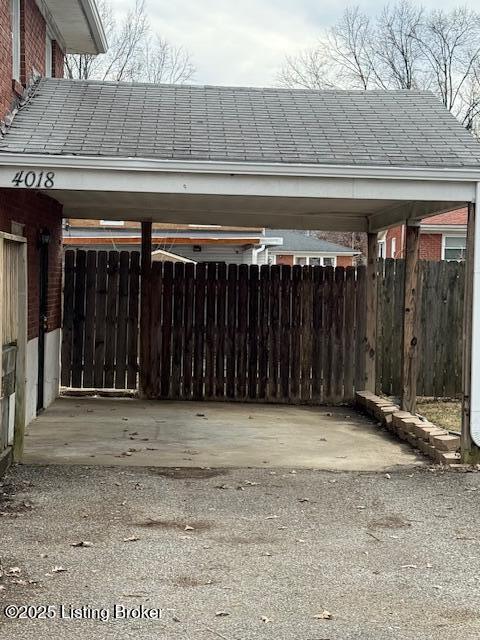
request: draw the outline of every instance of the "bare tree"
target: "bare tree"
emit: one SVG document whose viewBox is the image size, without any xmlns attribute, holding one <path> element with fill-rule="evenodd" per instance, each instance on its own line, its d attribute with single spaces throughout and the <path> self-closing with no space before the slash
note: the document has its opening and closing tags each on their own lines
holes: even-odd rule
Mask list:
<svg viewBox="0 0 480 640">
<path fill-rule="evenodd" d="M 286 57 L 285 63 L 279 74 L 279 81 L 282 86 L 291 87 L 296 87 L 308 89 L 325 89 L 334 87 L 333 80 L 329 77 L 330 67 L 330 60 L 325 45 L 319 44 L 316 48 L 303 51 L 296 56 Z"/>
<path fill-rule="evenodd" d="M 469 129 L 478 130 L 480 117 L 480 12 L 463 7 L 449 11 L 427 10 L 406 0 L 400 0 L 395 4 L 385 6 L 377 17 L 370 19 L 357 8 L 348 8 L 335 26 L 322 35 L 319 45 L 297 56 L 287 58 L 278 79 L 282 85 L 292 87 L 298 86 L 318 89 L 332 85 L 339 88 L 430 89 L 438 95 L 446 107 Z"/>
<path fill-rule="evenodd" d="M 189 53 L 182 47 L 176 47 L 157 35 L 152 35 L 147 14 L 146 0 L 137 0 L 119 25 L 115 19 L 111 4 L 106 0 L 100 0 L 99 7 L 109 45 L 107 53 L 96 57 L 88 54 L 74 55 L 66 55 L 66 72 L 68 77 L 82 79 L 92 78 L 101 80 L 181 83 L 190 80 L 195 72 Z"/>
<path fill-rule="evenodd" d="M 338 24 L 331 29 L 327 36 L 331 59 L 336 69 L 335 74 L 345 85 L 365 89 L 369 88 L 374 66 L 372 47 L 374 33 L 369 19 L 365 14 L 361 13 L 358 7 L 346 9 Z"/>
<path fill-rule="evenodd" d="M 146 81 L 153 83 L 181 84 L 191 79 L 195 72 L 195 68 L 187 51 L 182 47 L 178 47 L 171 45 L 168 41 L 158 36 L 153 39 L 148 40 L 144 49 L 142 67 Z"/>
<path fill-rule="evenodd" d="M 422 65 L 422 52 L 420 42 L 423 16 L 424 12 L 423 8 L 412 5 L 408 1 L 403 0 L 394 5 L 389 5 L 385 7 L 378 18 L 374 41 L 372 45 L 373 72 L 377 83 L 382 87 L 393 87 L 401 89 L 414 89 L 425 85 L 426 78 Z"/>
</svg>

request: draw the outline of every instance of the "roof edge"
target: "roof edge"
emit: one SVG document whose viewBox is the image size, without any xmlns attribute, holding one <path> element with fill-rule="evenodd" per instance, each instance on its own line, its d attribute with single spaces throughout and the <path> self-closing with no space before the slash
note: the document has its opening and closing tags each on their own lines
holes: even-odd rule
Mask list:
<svg viewBox="0 0 480 640">
<path fill-rule="evenodd" d="M 87 21 L 91 35 L 97 50 L 97 54 L 107 53 L 108 43 L 98 8 L 95 0 L 79 0 L 83 12 Z"/>
<path fill-rule="evenodd" d="M 23 166 L 91 170 L 186 173 L 211 174 L 234 174 L 264 176 L 348 178 L 355 178 L 446 181 L 469 182 L 480 182 L 480 167 L 421 167 L 386 166 L 380 165 L 314 164 L 306 164 L 236 161 L 180 160 L 126 157 L 89 156 L 15 153 L 4 151 L 0 148 L 0 166 Z"/>
</svg>

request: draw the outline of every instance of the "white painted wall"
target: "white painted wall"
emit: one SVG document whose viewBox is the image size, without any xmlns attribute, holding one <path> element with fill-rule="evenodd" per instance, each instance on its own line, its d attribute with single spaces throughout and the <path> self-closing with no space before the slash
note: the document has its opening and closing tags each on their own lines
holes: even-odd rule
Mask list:
<svg viewBox="0 0 480 640">
<path fill-rule="evenodd" d="M 59 395 L 60 379 L 60 359 L 61 337 L 61 330 L 58 329 L 46 334 L 45 339 L 45 356 L 44 379 L 44 401 L 45 407 L 49 406 Z"/>
<path fill-rule="evenodd" d="M 252 249 L 250 248 L 245 250 L 242 246 L 219 246 L 201 245 L 201 252 L 195 252 L 191 246 L 178 246 L 170 247 L 160 247 L 177 254 L 197 262 L 221 262 L 239 264 L 252 264 Z M 266 264 L 266 251 L 263 251 L 258 254 L 257 264 Z"/>
<path fill-rule="evenodd" d="M 44 406 L 47 407 L 52 403 L 59 394 L 61 329 L 46 333 L 45 340 L 45 357 L 44 380 Z M 30 423 L 37 415 L 38 373 L 38 337 L 27 342 L 26 365 L 26 424 Z"/>
<path fill-rule="evenodd" d="M 27 342 L 26 359 L 26 424 L 30 423 L 36 416 L 37 400 L 38 374 L 38 338 L 35 338 Z"/>
</svg>

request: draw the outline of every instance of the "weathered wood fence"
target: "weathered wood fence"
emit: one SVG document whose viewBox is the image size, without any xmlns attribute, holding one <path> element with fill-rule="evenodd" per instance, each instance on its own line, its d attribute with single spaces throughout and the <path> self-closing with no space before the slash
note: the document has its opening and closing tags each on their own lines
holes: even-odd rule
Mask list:
<svg viewBox="0 0 480 640">
<path fill-rule="evenodd" d="M 138 372 L 138 349 L 140 258 L 139 252 L 98 251 L 76 251 L 70 250 L 65 252 L 64 301 L 61 382 L 63 386 L 77 388 L 136 388 Z"/>
<path fill-rule="evenodd" d="M 207 264 L 154 263 L 149 281 L 149 360 L 146 367 L 147 396 L 154 398 L 185 399 L 214 399 L 315 404 L 348 402 L 364 379 L 365 293 L 365 268 L 298 267 Z M 66 251 L 62 360 L 62 386 L 79 388 L 137 388 L 140 261 L 138 252 Z M 425 262 L 421 264 L 422 302 L 418 395 L 451 397 L 461 392 L 461 358 L 464 264 Z M 400 393 L 403 276 L 403 261 L 379 260 L 379 269 L 377 388 L 387 394 Z"/>
<path fill-rule="evenodd" d="M 421 300 L 422 298 L 419 334 L 419 369 L 417 383 L 417 396 L 452 397 L 460 394 L 462 389 L 463 300 L 464 296 L 465 264 L 460 262 L 446 262 L 420 261 Z M 378 309 L 377 332 L 378 347 L 377 352 L 377 389 L 389 395 L 399 395 L 401 388 L 401 370 L 404 268 L 404 260 L 387 259 L 378 261 Z"/>
<path fill-rule="evenodd" d="M 153 263 L 149 283 L 150 357 L 147 367 L 146 394 L 152 398 L 189 399 L 218 399 L 296 403 L 345 403 L 353 398 L 356 376 L 361 375 L 362 349 L 364 341 L 363 323 L 357 315 L 358 301 L 364 298 L 365 268 L 304 267 L 209 264 Z"/>
</svg>

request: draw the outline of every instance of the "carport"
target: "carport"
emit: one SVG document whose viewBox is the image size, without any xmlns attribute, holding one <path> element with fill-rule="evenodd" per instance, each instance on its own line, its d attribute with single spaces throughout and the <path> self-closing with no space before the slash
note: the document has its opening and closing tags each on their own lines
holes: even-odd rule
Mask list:
<svg viewBox="0 0 480 640">
<path fill-rule="evenodd" d="M 152 352 L 151 309 L 154 302 L 151 256 L 151 222 L 178 222 L 190 224 L 217 224 L 364 232 L 368 234 L 368 257 L 363 301 L 362 356 L 357 363 L 356 390 L 375 390 L 377 234 L 391 225 L 406 224 L 405 312 L 403 322 L 402 408 L 414 411 L 416 392 L 419 221 L 427 216 L 468 205 L 468 270 L 465 319 L 463 449 L 465 459 L 476 458 L 480 432 L 480 234 L 476 230 L 475 204 L 480 194 L 480 147 L 430 93 L 410 91 L 379 92 L 303 91 L 217 87 L 160 86 L 42 79 L 12 124 L 2 143 L 0 157 L 0 187 L 40 189 L 62 204 L 65 217 L 142 221 L 142 286 L 140 324 L 140 394 L 151 399 Z"/>
</svg>

